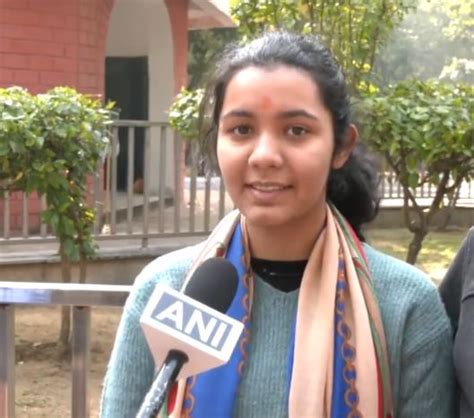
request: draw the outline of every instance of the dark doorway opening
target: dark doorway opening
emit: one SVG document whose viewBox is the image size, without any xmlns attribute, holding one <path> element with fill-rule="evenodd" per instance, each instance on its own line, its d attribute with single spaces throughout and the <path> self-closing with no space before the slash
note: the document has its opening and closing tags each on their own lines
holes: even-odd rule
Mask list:
<svg viewBox="0 0 474 418">
<path fill-rule="evenodd" d="M 116 103 L 116 107 L 119 112 L 119 119 L 138 120 L 148 120 L 149 83 L 148 70 L 148 57 L 106 57 L 105 80 L 105 92 L 106 100 L 111 100 Z M 117 160 L 117 189 L 123 191 L 127 189 L 127 177 L 128 157 L 127 153 L 128 137 L 127 128 L 119 128 L 119 152 Z M 133 170 L 133 178 L 134 182 L 143 178 L 144 166 L 144 146 L 145 128 L 135 128 L 135 136 Z"/>
</svg>

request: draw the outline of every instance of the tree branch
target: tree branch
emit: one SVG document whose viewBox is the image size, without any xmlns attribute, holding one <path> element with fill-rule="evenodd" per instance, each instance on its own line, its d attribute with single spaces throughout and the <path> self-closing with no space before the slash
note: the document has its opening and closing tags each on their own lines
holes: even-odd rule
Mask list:
<svg viewBox="0 0 474 418">
<path fill-rule="evenodd" d="M 406 226 L 413 233 L 424 226 L 424 216 L 422 208 L 418 204 L 415 196 L 411 191 L 408 185 L 405 184 L 403 180 L 402 170 L 399 167 L 394 161 L 388 153 L 384 153 L 387 161 L 394 171 L 402 186 L 404 203 L 403 210 L 403 214 Z M 409 215 L 410 213 L 410 208 L 414 211 L 418 218 L 420 225 L 417 227 L 412 223 Z M 404 161 L 404 154 L 403 147 L 401 147 L 401 161 Z"/>
<path fill-rule="evenodd" d="M 322 0 L 320 11 L 320 33 L 323 33 L 324 18 L 325 8 L 325 0 Z"/>
<path fill-rule="evenodd" d="M 308 4 L 310 20 L 311 33 L 314 34 L 315 32 L 315 18 L 314 7 L 313 3 L 309 1 Z"/>
</svg>

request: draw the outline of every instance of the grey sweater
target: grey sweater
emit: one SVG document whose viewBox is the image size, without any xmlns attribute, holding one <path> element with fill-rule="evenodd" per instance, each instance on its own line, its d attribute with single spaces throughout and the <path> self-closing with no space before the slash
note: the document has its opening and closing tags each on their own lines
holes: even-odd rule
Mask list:
<svg viewBox="0 0 474 418">
<path fill-rule="evenodd" d="M 440 286 L 440 292 L 455 331 L 454 356 L 454 361 L 459 389 L 459 418 L 474 418 L 474 412 L 474 228 L 471 228 Z"/>
<path fill-rule="evenodd" d="M 425 275 L 413 267 L 377 251 L 365 244 L 369 266 L 380 305 L 389 351 L 395 413 L 396 418 L 449 418 L 454 416 L 454 376 L 451 357 L 452 339 L 449 321 L 435 287 Z M 105 379 L 101 405 L 101 418 L 134 417 L 152 381 L 154 373 L 154 363 L 139 324 L 139 318 L 157 282 L 165 283 L 174 288 L 180 288 L 185 273 L 197 251 L 197 247 L 189 247 L 161 257 L 150 263 L 137 278 L 132 292 L 126 303 Z M 288 416 L 285 371 L 291 323 L 297 306 L 298 290 L 288 293 L 282 293 L 256 277 L 252 321 L 252 341 L 250 345 L 249 358 L 234 407 L 233 417 L 275 418 Z"/>
</svg>

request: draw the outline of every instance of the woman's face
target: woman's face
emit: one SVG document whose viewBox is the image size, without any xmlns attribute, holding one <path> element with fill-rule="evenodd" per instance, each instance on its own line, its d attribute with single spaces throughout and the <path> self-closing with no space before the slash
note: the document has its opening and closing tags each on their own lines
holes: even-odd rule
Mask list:
<svg viewBox="0 0 474 418">
<path fill-rule="evenodd" d="M 333 158 L 334 140 L 331 114 L 322 101 L 318 87 L 307 72 L 291 67 L 282 65 L 271 69 L 248 67 L 238 71 L 228 83 L 219 122 L 217 149 L 218 161 L 227 190 L 234 203 L 245 217 L 249 225 L 264 227 L 306 227 L 310 225 L 319 225 L 325 214 L 326 188 L 327 177 L 331 167 L 338 168 L 344 164 L 349 153 L 342 152 Z"/>
</svg>

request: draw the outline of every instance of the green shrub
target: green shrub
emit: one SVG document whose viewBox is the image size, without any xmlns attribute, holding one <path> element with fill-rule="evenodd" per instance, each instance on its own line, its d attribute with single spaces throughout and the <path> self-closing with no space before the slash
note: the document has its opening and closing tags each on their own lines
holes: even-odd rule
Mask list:
<svg viewBox="0 0 474 418">
<path fill-rule="evenodd" d="M 203 89 L 189 90 L 183 88 L 179 94 L 176 97 L 169 110 L 169 122 L 172 128 L 173 128 L 185 139 L 189 140 L 196 139 L 198 135 L 198 117 L 200 104 L 203 98 L 204 93 Z"/>
</svg>

